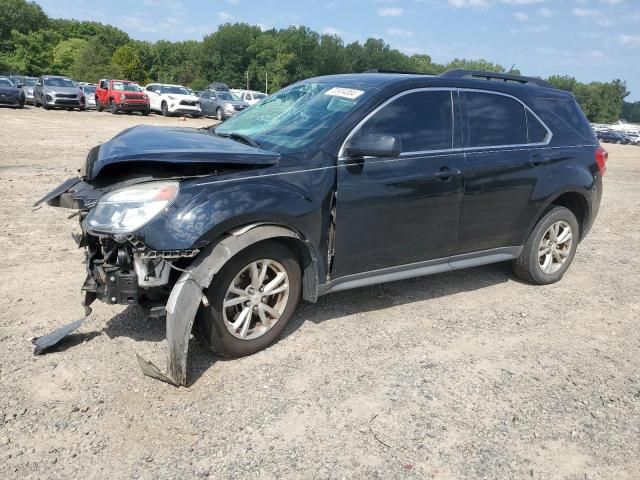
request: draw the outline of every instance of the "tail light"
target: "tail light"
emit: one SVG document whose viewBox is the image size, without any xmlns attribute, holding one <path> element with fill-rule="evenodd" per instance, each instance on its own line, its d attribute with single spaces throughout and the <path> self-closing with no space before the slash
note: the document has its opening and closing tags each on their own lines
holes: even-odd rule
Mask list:
<svg viewBox="0 0 640 480">
<path fill-rule="evenodd" d="M 600 146 L 598 146 L 595 152 L 595 160 L 599 171 L 602 176 L 606 173 L 606 163 L 608 159 L 608 153 L 605 149 Z"/>
</svg>

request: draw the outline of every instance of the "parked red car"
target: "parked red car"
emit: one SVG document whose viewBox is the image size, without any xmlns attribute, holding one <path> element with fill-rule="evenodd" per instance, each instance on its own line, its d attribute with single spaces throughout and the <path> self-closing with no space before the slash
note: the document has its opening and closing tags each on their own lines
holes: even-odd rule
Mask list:
<svg viewBox="0 0 640 480">
<path fill-rule="evenodd" d="M 139 111 L 145 116 L 149 115 L 150 109 L 149 98 L 140 88 L 136 83 L 128 80 L 101 79 L 98 84 L 95 95 L 96 107 L 98 112 L 108 109 L 113 115 L 121 111 L 129 113 L 135 111 Z"/>
</svg>

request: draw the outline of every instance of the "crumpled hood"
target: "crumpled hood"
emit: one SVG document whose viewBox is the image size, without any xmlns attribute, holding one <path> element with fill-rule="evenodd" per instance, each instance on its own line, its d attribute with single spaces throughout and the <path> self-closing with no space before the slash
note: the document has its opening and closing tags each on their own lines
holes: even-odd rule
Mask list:
<svg viewBox="0 0 640 480">
<path fill-rule="evenodd" d="M 81 176 L 88 180 L 94 180 L 105 167 L 117 164 L 127 164 L 138 163 L 149 169 L 161 170 L 163 165 L 195 164 L 206 165 L 217 165 L 230 167 L 243 165 L 250 166 L 264 166 L 275 165 L 279 159 L 279 153 L 259 149 L 230 139 L 219 137 L 206 131 L 192 128 L 166 127 L 157 127 L 145 125 L 140 125 L 123 131 L 112 139 L 91 150 L 81 171 Z M 152 175 L 154 170 L 149 171 Z"/>
</svg>

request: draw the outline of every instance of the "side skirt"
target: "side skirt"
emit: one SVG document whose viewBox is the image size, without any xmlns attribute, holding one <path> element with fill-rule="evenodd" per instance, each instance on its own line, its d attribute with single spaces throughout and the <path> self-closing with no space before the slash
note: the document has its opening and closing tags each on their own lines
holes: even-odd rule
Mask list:
<svg viewBox="0 0 640 480">
<path fill-rule="evenodd" d="M 319 295 L 324 295 L 328 293 L 371 285 L 401 280 L 472 267 L 511 260 L 518 258 L 523 250 L 523 245 L 514 247 L 504 247 L 431 260 L 349 275 L 335 279 L 326 284 L 319 285 Z"/>
</svg>

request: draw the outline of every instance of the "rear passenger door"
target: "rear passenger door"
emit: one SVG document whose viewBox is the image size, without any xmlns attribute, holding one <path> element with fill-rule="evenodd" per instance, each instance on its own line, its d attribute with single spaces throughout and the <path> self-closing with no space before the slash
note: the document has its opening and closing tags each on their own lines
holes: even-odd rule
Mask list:
<svg viewBox="0 0 640 480">
<path fill-rule="evenodd" d="M 459 105 L 457 92 L 446 89 L 420 89 L 401 93 L 384 103 L 347 137 L 356 140 L 358 135 L 393 135 L 401 140 L 402 152 L 399 157 L 379 157 L 351 158 L 341 155 L 338 160 L 336 210 L 335 255 L 333 278 L 397 266 L 402 266 L 433 259 L 447 259 L 455 247 L 460 208 L 463 194 L 465 161 L 461 146 L 461 131 L 458 112 Z"/>
<path fill-rule="evenodd" d="M 457 244 L 454 254 L 461 254 L 503 247 L 521 246 L 537 207 L 532 201 L 532 196 L 548 155 L 547 145 L 550 140 L 550 133 L 538 117 L 515 97 L 497 92 L 469 90 L 460 92 L 463 101 L 464 139 L 467 164 L 465 189 Z"/>
</svg>

